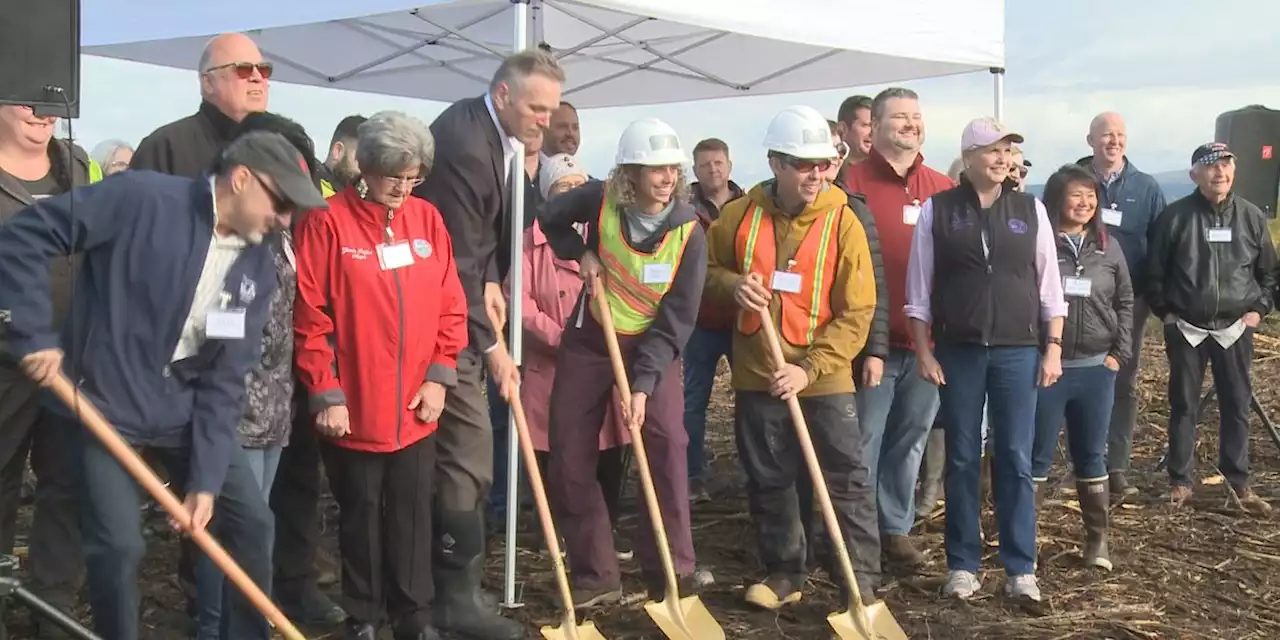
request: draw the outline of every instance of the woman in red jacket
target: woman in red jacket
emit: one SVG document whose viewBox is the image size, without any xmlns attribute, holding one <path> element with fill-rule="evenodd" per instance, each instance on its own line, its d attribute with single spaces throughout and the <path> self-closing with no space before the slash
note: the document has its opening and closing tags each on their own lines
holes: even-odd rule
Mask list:
<svg viewBox="0 0 1280 640">
<path fill-rule="evenodd" d="M 321 450 L 330 485 L 340 508 L 339 540 L 342 563 L 343 606 L 349 614 L 345 638 L 373 640 L 381 624 L 390 621 L 396 640 L 433 640 L 439 637 L 429 623 L 433 597 L 431 524 L 436 429 L 447 389 L 456 383 L 456 357 L 466 343 L 466 308 L 449 238 L 439 212 L 429 202 L 409 195 L 430 170 L 435 150 L 432 135 L 421 122 L 398 112 L 381 112 L 359 127 L 357 157 L 362 180 L 329 199 L 330 209 L 307 215 L 296 230 L 298 289 L 295 311 L 295 354 L 299 380 L 307 391 L 316 426 L 323 436 Z"/>
</svg>

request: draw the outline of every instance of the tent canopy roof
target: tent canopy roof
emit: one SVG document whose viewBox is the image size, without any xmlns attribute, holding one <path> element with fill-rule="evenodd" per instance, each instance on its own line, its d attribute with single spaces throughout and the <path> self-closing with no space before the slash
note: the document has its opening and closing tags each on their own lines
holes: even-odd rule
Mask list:
<svg viewBox="0 0 1280 640">
<path fill-rule="evenodd" d="M 890 5 L 874 0 L 530 0 L 530 42 L 550 45 L 570 77 L 563 97 L 582 108 L 648 104 L 796 92 L 874 84 L 1004 67 L 1004 0 L 900 0 Z M 309 2 L 226 0 L 211 3 L 134 0 L 126 12 L 113 0 L 82 0 L 82 50 L 88 54 L 194 70 L 208 37 L 221 32 L 246 31 L 257 41 L 266 59 L 276 62 L 276 81 L 449 102 L 483 93 L 501 57 L 513 49 L 514 11 L 511 0 L 406 1 L 402 0 L 313 0 Z"/>
</svg>

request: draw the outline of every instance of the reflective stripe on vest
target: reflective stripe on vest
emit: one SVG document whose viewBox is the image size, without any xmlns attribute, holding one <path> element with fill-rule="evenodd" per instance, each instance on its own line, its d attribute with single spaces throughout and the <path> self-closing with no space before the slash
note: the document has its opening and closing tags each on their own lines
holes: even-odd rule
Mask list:
<svg viewBox="0 0 1280 640">
<path fill-rule="evenodd" d="M 793 272 L 801 276 L 800 292 L 772 291 L 779 299 L 781 310 L 781 335 L 788 343 L 798 347 L 812 344 L 817 330 L 830 322 L 832 315 L 830 300 L 838 257 L 837 227 L 842 207 L 824 213 L 807 231 L 795 254 Z M 771 286 L 774 272 L 778 270 L 776 251 L 777 247 L 772 218 L 757 204 L 739 227 L 735 241 L 737 255 L 741 257 L 742 274 L 757 273 L 762 277 L 766 287 Z M 760 315 L 754 312 L 740 311 L 738 315 L 738 330 L 745 335 L 754 335 L 761 326 Z"/>
<path fill-rule="evenodd" d="M 103 178 L 103 172 L 101 167 L 95 160 L 90 160 L 88 173 L 89 183 L 92 184 L 101 181 Z"/>
<path fill-rule="evenodd" d="M 598 219 L 599 256 L 607 277 L 606 296 L 617 332 L 626 335 L 637 335 L 648 329 L 656 316 L 662 299 L 670 288 L 672 283 L 643 283 L 645 265 L 671 264 L 671 281 L 675 277 L 696 219 L 669 230 L 653 253 L 647 254 L 634 250 L 626 241 L 620 213 L 607 196 L 608 186 Z M 599 323 L 598 305 L 591 305 L 591 311 Z"/>
</svg>

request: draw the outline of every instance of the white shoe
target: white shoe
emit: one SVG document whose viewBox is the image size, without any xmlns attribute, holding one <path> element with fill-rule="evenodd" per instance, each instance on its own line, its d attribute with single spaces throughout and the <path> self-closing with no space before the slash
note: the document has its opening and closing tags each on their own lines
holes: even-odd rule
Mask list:
<svg viewBox="0 0 1280 640">
<path fill-rule="evenodd" d="M 1006 595 L 1016 599 L 1025 599 L 1037 602 L 1041 602 L 1042 598 L 1035 575 L 1030 574 L 1011 576 L 1006 583 Z"/>
<path fill-rule="evenodd" d="M 963 600 L 967 600 L 976 594 L 981 588 L 981 584 L 976 574 L 972 572 L 961 570 L 953 570 L 949 572 L 947 583 L 943 586 L 943 595 Z"/>
</svg>

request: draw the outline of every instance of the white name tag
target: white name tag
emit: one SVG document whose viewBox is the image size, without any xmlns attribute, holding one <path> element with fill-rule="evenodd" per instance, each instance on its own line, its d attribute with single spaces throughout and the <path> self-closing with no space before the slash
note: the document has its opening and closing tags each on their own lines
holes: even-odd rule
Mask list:
<svg viewBox="0 0 1280 640">
<path fill-rule="evenodd" d="M 916 225 L 921 212 L 921 207 L 917 205 L 904 205 L 903 210 L 903 216 L 902 220 L 905 225 L 912 226 Z"/>
<path fill-rule="evenodd" d="M 229 310 L 211 310 L 206 314 L 205 329 L 206 337 L 212 339 L 238 340 L 245 338 L 245 325 L 246 311 L 242 309 L 231 309 Z"/>
<path fill-rule="evenodd" d="M 414 260 L 411 248 L 407 241 L 402 241 L 392 244 L 381 244 L 376 247 L 377 254 L 381 268 L 385 271 L 399 269 L 413 264 Z"/>
<path fill-rule="evenodd" d="M 1102 220 L 1105 225 L 1118 227 L 1122 225 L 1123 211 L 1112 208 L 1108 208 L 1101 211 Z"/>
<path fill-rule="evenodd" d="M 770 287 L 772 290 L 790 293 L 800 293 L 802 286 L 802 276 L 798 273 L 783 271 L 774 271 L 773 274 Z"/>
<path fill-rule="evenodd" d="M 1071 297 L 1089 297 L 1091 294 L 1091 278 L 1069 276 L 1064 278 L 1064 295 Z"/>
<path fill-rule="evenodd" d="M 663 263 L 657 263 L 655 264 L 645 264 L 643 268 L 642 279 L 642 284 L 668 284 L 672 282 L 673 276 L 673 268 L 671 264 Z"/>
<path fill-rule="evenodd" d="M 1232 241 L 1232 229 L 1227 227 L 1208 229 L 1207 236 L 1208 241 L 1212 243 L 1224 243 Z"/>
</svg>

